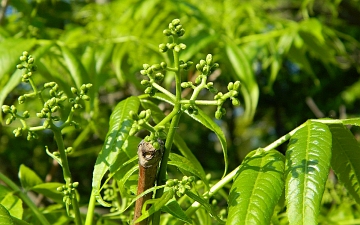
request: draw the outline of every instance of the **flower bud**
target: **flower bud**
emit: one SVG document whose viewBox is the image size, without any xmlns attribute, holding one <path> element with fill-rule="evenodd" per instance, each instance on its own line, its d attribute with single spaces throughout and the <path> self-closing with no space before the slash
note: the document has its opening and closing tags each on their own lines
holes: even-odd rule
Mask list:
<svg viewBox="0 0 360 225">
<path fill-rule="evenodd" d="M 86 101 L 89 101 L 90 99 L 91 98 L 87 95 L 82 95 L 81 98 Z"/>
<path fill-rule="evenodd" d="M 17 113 L 17 110 L 15 106 L 13 105 L 12 104 L 10 108 L 12 113 L 15 114 Z"/>
<path fill-rule="evenodd" d="M 240 81 L 236 81 L 234 84 L 233 89 L 234 90 L 238 91 L 241 85 L 241 82 Z"/>
<path fill-rule="evenodd" d="M 206 57 L 206 63 L 209 65 L 211 65 L 213 61 L 213 58 L 211 54 L 208 54 Z"/>
<path fill-rule="evenodd" d="M 151 66 L 151 67 L 153 71 L 157 71 L 161 69 L 161 68 L 160 64 L 155 64 Z"/>
<path fill-rule="evenodd" d="M 30 117 L 29 111 L 24 111 L 23 113 L 23 117 L 28 118 Z"/>
<path fill-rule="evenodd" d="M 141 83 L 143 86 L 147 87 L 151 86 L 151 84 L 149 80 L 142 80 Z"/>
<path fill-rule="evenodd" d="M 74 87 L 71 87 L 71 92 L 76 95 L 78 94 L 78 90 Z"/>
<path fill-rule="evenodd" d="M 234 84 L 233 82 L 229 82 L 227 88 L 229 91 L 233 90 Z"/>
<path fill-rule="evenodd" d="M 25 67 L 21 64 L 19 64 L 15 67 L 17 67 L 17 69 L 23 69 Z"/>
<path fill-rule="evenodd" d="M 215 114 L 215 118 L 217 119 L 221 119 L 222 115 L 223 114 L 219 111 L 216 111 Z"/>
<path fill-rule="evenodd" d="M 25 56 L 20 56 L 20 61 L 26 61 L 27 59 L 27 57 Z"/>
<path fill-rule="evenodd" d="M 180 19 L 173 19 L 171 23 L 174 27 L 175 26 L 180 25 Z"/>
<path fill-rule="evenodd" d="M 159 51 L 163 53 L 167 51 L 168 50 L 168 46 L 167 48 L 166 44 L 163 44 L 163 43 L 159 45 Z"/>
<path fill-rule="evenodd" d="M 146 71 L 149 67 L 150 69 L 150 65 L 148 64 L 143 64 L 143 67 Z"/>
<path fill-rule="evenodd" d="M 182 43 L 181 42 L 178 46 L 182 49 L 186 49 L 186 45 Z"/>
<path fill-rule="evenodd" d="M 171 35 L 171 31 L 169 29 L 165 29 L 164 31 L 163 29 L 163 34 L 166 36 L 170 36 Z"/>
<path fill-rule="evenodd" d="M 174 48 L 175 53 L 176 52 L 180 52 L 181 48 L 180 49 L 179 45 L 176 45 Z"/>
<path fill-rule="evenodd" d="M 235 107 L 236 106 L 240 105 L 240 101 L 236 98 L 232 98 L 232 103 Z"/>
<path fill-rule="evenodd" d="M 32 64 L 34 62 L 34 58 L 29 58 L 28 61 L 29 64 Z"/>
<path fill-rule="evenodd" d="M 27 57 L 29 55 L 27 51 L 23 51 L 22 55 Z"/>
<path fill-rule="evenodd" d="M 8 113 L 12 110 L 10 110 L 10 106 L 6 105 L 4 105 L 2 106 L 2 110 L 4 113 Z"/>
</svg>

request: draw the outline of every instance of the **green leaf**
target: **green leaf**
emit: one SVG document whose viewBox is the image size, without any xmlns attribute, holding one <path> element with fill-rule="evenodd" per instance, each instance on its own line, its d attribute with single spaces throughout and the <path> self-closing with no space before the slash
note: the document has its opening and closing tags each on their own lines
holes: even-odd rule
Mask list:
<svg viewBox="0 0 360 225">
<path fill-rule="evenodd" d="M 168 189 L 168 191 L 164 192 L 164 193 L 161 197 L 157 199 L 153 199 L 147 200 L 143 206 L 143 209 L 146 209 L 146 205 L 148 204 L 152 204 L 152 206 L 147 210 L 142 212 L 142 215 L 134 222 L 137 223 L 147 218 L 154 213 L 160 210 L 169 200 L 173 198 L 174 194 L 174 193 L 173 189 Z"/>
<path fill-rule="evenodd" d="M 350 119 L 345 119 L 341 120 L 344 125 L 349 125 L 360 126 L 360 118 L 352 118 Z"/>
<path fill-rule="evenodd" d="M 192 222 L 192 221 L 185 213 L 179 204 L 176 200 L 175 198 L 172 198 L 166 205 L 162 207 L 162 211 L 166 212 L 170 214 L 176 218 L 177 218 L 183 221 L 184 222 L 191 224 Z"/>
<path fill-rule="evenodd" d="M 224 176 L 227 172 L 228 165 L 227 148 L 227 144 L 225 135 L 219 126 L 215 123 L 213 119 L 208 116 L 205 112 L 198 108 L 198 113 L 196 114 L 190 114 L 186 111 L 185 110 L 186 114 L 193 118 L 193 119 L 206 127 L 212 131 L 216 134 L 221 144 L 224 157 L 225 167 L 224 172 Z M 174 104 L 172 99 L 166 95 L 161 93 L 157 93 L 153 96 L 156 98 L 164 101 L 169 103 L 170 104 Z"/>
<path fill-rule="evenodd" d="M 169 160 L 168 165 L 171 165 L 181 169 L 182 170 L 186 171 L 196 176 L 202 180 L 205 181 L 206 179 L 206 174 L 199 171 L 197 169 L 192 162 L 188 159 L 184 157 L 174 153 L 170 153 L 169 157 L 170 161 Z"/>
<path fill-rule="evenodd" d="M 137 112 L 140 105 L 140 100 L 136 97 L 132 96 L 118 103 L 110 117 L 109 128 L 104 145 L 96 161 L 93 173 L 93 180 L 92 184 L 93 190 L 100 197 L 99 193 L 102 180 L 105 174 L 109 169 L 116 161 L 119 154 L 124 144 L 128 137 L 133 121 L 130 115 L 130 111 Z"/>
<path fill-rule="evenodd" d="M 97 54 L 95 54 L 96 62 L 96 72 L 99 76 L 100 75 L 102 70 L 107 62 L 108 62 L 110 58 L 114 48 L 114 44 L 112 43 L 106 43 L 101 49 L 101 51 Z"/>
<path fill-rule="evenodd" d="M 43 182 L 41 179 L 34 171 L 22 164 L 20 167 L 19 173 L 19 177 L 22 187 L 26 190 L 28 190 L 37 185 L 43 183 Z"/>
<path fill-rule="evenodd" d="M 72 78 L 77 88 L 80 88 L 83 83 L 88 81 L 88 76 L 86 71 L 80 60 L 76 56 L 76 55 L 71 52 L 70 49 L 65 46 L 60 46 L 64 60 L 65 60 L 66 66 L 68 68 L 70 75 Z"/>
<path fill-rule="evenodd" d="M 329 171 L 331 158 L 331 144 L 332 142 L 331 133 L 327 125 L 322 123 L 308 120 L 291 138 L 286 154 L 286 199 L 288 219 L 290 224 L 317 224 L 317 219 L 319 214 L 321 201 Z"/>
<path fill-rule="evenodd" d="M 227 41 L 226 50 L 227 55 L 236 74 L 236 77 L 240 80 L 242 85 L 241 92 L 245 102 L 245 112 L 244 116 L 247 123 L 251 122 L 254 116 L 257 107 L 259 95 L 259 88 L 257 83 L 252 68 L 251 70 L 251 65 L 250 61 L 246 56 L 241 47 L 237 46 L 231 41 Z"/>
<path fill-rule="evenodd" d="M 275 208 L 282 194 L 284 185 L 284 179 L 285 157 L 279 152 L 275 150 L 265 151 L 261 149 L 250 152 L 245 158 L 240 167 L 230 191 L 228 203 L 229 207 L 228 219 L 226 224 L 270 224 L 271 219 Z"/>
<path fill-rule="evenodd" d="M 8 211 L 4 206 L 0 204 L 0 225 L 14 225 L 14 222 Z"/>
<path fill-rule="evenodd" d="M 57 190 L 57 188 L 64 185 L 64 184 L 56 182 L 47 182 L 49 183 L 44 183 L 33 186 L 30 190 L 43 195 L 48 198 L 49 198 L 58 203 L 62 203 L 63 201 L 63 194 Z"/>
<path fill-rule="evenodd" d="M 11 216 L 15 217 L 19 219 L 22 219 L 23 214 L 24 210 L 23 208 L 23 204 L 22 200 L 11 192 L 9 192 L 0 202 L 0 204 L 4 206 L 7 209 Z"/>
<path fill-rule="evenodd" d="M 332 133 L 332 156 L 331 165 L 334 171 L 339 179 L 344 185 L 349 192 L 360 205 L 360 147 L 358 142 L 353 135 L 350 130 L 346 128 L 343 124 L 329 124 L 329 127 Z"/>
</svg>

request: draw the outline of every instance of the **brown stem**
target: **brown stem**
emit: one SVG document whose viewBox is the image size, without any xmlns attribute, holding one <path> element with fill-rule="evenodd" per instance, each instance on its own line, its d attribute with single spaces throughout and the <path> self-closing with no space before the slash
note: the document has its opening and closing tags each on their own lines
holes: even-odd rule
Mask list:
<svg viewBox="0 0 360 225">
<path fill-rule="evenodd" d="M 163 142 L 159 139 L 160 150 L 156 150 L 151 143 L 142 140 L 138 146 L 139 168 L 139 174 L 137 194 L 138 195 L 150 188 L 153 187 L 156 179 L 158 165 L 162 157 L 163 149 Z M 145 201 L 151 199 L 153 193 L 149 193 L 140 198 L 136 201 L 135 205 L 134 222 L 141 216 L 142 207 Z M 148 220 L 146 219 L 134 224 L 137 225 L 148 225 Z"/>
</svg>

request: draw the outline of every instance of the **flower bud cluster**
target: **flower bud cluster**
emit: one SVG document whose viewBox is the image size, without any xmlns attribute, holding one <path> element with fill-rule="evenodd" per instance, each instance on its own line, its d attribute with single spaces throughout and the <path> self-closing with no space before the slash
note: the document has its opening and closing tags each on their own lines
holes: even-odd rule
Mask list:
<svg viewBox="0 0 360 225">
<path fill-rule="evenodd" d="M 82 105 L 80 104 L 80 100 L 89 101 L 90 99 L 90 98 L 87 94 L 90 89 L 92 86 L 92 84 L 90 83 L 86 84 L 83 84 L 80 88 L 80 90 L 74 87 L 71 88 L 71 92 L 77 97 L 73 98 L 70 98 L 69 101 L 74 109 L 78 109 L 82 108 Z"/>
<path fill-rule="evenodd" d="M 236 81 L 235 83 L 231 82 L 229 83 L 227 87 L 229 92 L 225 94 L 224 94 L 221 92 L 220 92 L 214 96 L 214 99 L 217 100 L 217 106 L 218 104 L 217 111 L 215 112 L 215 116 L 217 119 L 221 119 L 222 116 L 226 114 L 226 112 L 225 108 L 222 107 L 223 103 L 229 98 L 231 99 L 233 105 L 236 106 L 240 104 L 240 101 L 236 98 L 240 91 L 240 87 L 241 85 L 240 81 Z"/>
<path fill-rule="evenodd" d="M 36 71 L 37 68 L 35 64 L 34 66 L 34 58 L 26 51 L 25 50 L 20 58 L 21 63 L 17 65 L 17 69 L 24 69 L 25 71 L 22 76 L 22 81 L 24 82 L 28 82 L 31 77 L 32 76 L 34 71 Z"/>
<path fill-rule="evenodd" d="M 141 83 L 143 85 L 146 87 L 145 92 L 145 93 L 151 95 L 149 96 L 153 96 L 155 94 L 156 90 L 152 85 L 154 82 L 161 82 L 164 78 L 164 74 L 161 72 L 164 71 L 167 67 L 167 63 L 163 62 L 159 63 L 161 64 L 155 64 L 151 65 L 147 64 L 143 64 L 143 70 L 140 71 L 141 74 L 148 77 L 150 79 L 148 80 L 142 80 Z"/>
<path fill-rule="evenodd" d="M 151 125 L 147 123 L 149 122 L 151 115 L 151 110 L 149 109 L 142 111 L 138 114 L 136 112 L 132 111 L 130 111 L 130 115 L 131 117 L 134 121 L 130 130 L 129 135 L 131 136 L 135 135 L 144 125 L 152 126 Z"/>
<path fill-rule="evenodd" d="M 187 110 L 188 113 L 191 114 L 197 115 L 198 113 L 198 109 L 196 105 L 194 104 L 184 104 L 182 107 L 183 110 Z"/>
<path fill-rule="evenodd" d="M 178 197 L 182 197 L 185 193 L 186 191 L 191 190 L 195 180 L 195 177 L 193 176 L 184 176 L 180 182 L 178 179 L 174 179 L 168 180 L 166 182 L 166 186 L 174 189 L 176 194 Z"/>
<path fill-rule="evenodd" d="M 182 26 L 180 22 L 180 19 L 174 19 L 171 23 L 170 22 L 167 30 L 166 28 L 163 32 L 163 33 L 165 36 L 169 36 L 171 35 L 176 37 L 180 37 L 184 35 L 185 34 L 185 30 Z"/>
<path fill-rule="evenodd" d="M 71 200 L 75 198 L 76 198 L 75 193 L 75 191 L 79 184 L 78 182 L 75 182 L 61 186 L 57 188 L 57 191 L 62 192 L 64 196 L 63 198 L 63 202 L 67 205 L 71 205 Z"/>
<path fill-rule="evenodd" d="M 209 53 L 206 57 L 206 60 L 199 60 L 201 61 L 197 64 L 196 65 L 196 69 L 201 73 L 204 75 L 209 76 L 215 69 L 219 67 L 219 64 L 213 62 L 213 56 L 210 54 Z"/>
</svg>

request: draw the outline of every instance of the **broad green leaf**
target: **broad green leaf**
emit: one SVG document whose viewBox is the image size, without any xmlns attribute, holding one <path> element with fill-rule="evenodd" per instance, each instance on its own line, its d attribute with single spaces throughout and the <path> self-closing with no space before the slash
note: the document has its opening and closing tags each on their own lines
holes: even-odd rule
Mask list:
<svg viewBox="0 0 360 225">
<path fill-rule="evenodd" d="M 322 123 L 308 120 L 291 138 L 286 153 L 286 195 L 287 213 L 290 225 L 305 224 L 309 225 L 313 224 L 317 224 L 317 219 L 319 214 L 321 201 L 329 171 L 331 158 L 331 148 L 332 142 L 331 133 L 327 125 Z"/>
<path fill-rule="evenodd" d="M 241 90 L 242 96 L 245 102 L 245 112 L 244 116 L 247 123 L 251 122 L 254 116 L 257 107 L 259 95 L 259 88 L 257 83 L 255 77 L 253 70 L 252 71 L 250 60 L 246 56 L 241 47 L 237 46 L 232 42 L 228 40 L 226 47 L 226 51 L 227 55 L 236 74 L 236 77 L 240 80 L 242 85 Z"/>
<path fill-rule="evenodd" d="M 26 190 L 28 190 L 37 185 L 43 183 L 42 179 L 32 170 L 28 167 L 22 164 L 20 167 L 19 173 L 19 177 L 22 187 Z"/>
<path fill-rule="evenodd" d="M 113 111 L 112 115 L 110 116 L 109 129 L 103 148 L 99 154 L 94 167 L 92 187 L 96 194 L 100 194 L 99 193 L 101 182 L 105 174 L 109 169 L 116 161 L 119 154 L 128 136 L 133 122 L 130 116 L 130 111 L 137 112 L 140 105 L 140 100 L 136 97 L 132 96 L 122 101 L 117 105 Z"/>
<path fill-rule="evenodd" d="M 65 46 L 60 46 L 62 53 L 66 66 L 69 71 L 70 75 L 73 80 L 75 85 L 79 89 L 83 83 L 88 81 L 88 76 L 86 71 L 80 60 L 75 54 L 73 54 L 69 48 Z"/>
<path fill-rule="evenodd" d="M 106 43 L 98 54 L 95 54 L 96 62 L 96 72 L 99 76 L 101 73 L 101 72 L 105 65 L 109 60 L 113 51 L 114 45 L 113 43 Z"/>
<path fill-rule="evenodd" d="M 213 119 L 208 116 L 205 112 L 198 108 L 198 113 L 196 114 L 189 114 L 186 110 L 186 113 L 196 121 L 200 123 L 212 131 L 216 134 L 219 140 L 222 147 L 224 158 L 225 166 L 224 175 L 226 174 L 228 166 L 227 148 L 227 144 L 225 135 L 219 126 L 215 123 Z M 153 96 L 156 98 L 167 102 L 172 105 L 174 104 L 172 100 L 167 96 L 161 93 L 157 93 Z"/>
<path fill-rule="evenodd" d="M 174 198 L 170 200 L 166 205 L 162 207 L 162 211 L 166 212 L 179 219 L 183 221 L 184 222 L 191 224 L 192 222 L 192 221 L 185 213 L 175 198 Z"/>
<path fill-rule="evenodd" d="M 0 205 L 0 225 L 15 225 L 13 220 L 8 211 L 1 203 Z"/>
<path fill-rule="evenodd" d="M 128 196 L 130 197 L 127 191 L 128 191 L 130 187 L 128 187 L 125 185 L 126 183 L 133 174 L 133 173 L 139 169 L 139 166 L 128 163 L 125 164 L 125 165 L 120 168 L 119 169 L 114 175 L 114 178 L 117 180 L 120 193 L 122 197 L 126 197 Z M 138 160 L 138 158 L 136 157 L 134 161 L 134 163 L 136 159 L 136 163 Z M 134 193 L 136 193 L 135 191 Z"/>
<path fill-rule="evenodd" d="M 200 173 L 202 172 L 197 170 L 197 169 L 192 162 L 188 159 L 184 157 L 174 153 L 170 153 L 169 157 L 170 161 L 168 161 L 168 165 L 171 165 L 181 169 L 190 173 L 196 176 L 202 180 L 206 180 L 206 174 L 204 173 Z"/>
<path fill-rule="evenodd" d="M 54 182 L 47 182 L 49 183 L 44 183 L 33 186 L 30 190 L 43 195 L 48 198 L 49 198 L 58 203 L 62 203 L 63 201 L 63 194 L 57 190 L 57 188 L 64 185 L 65 184 Z"/>
<path fill-rule="evenodd" d="M 339 179 L 344 185 L 349 192 L 360 205 L 360 146 L 358 142 L 354 137 L 350 130 L 346 128 L 343 124 L 329 124 L 329 127 L 332 133 L 332 156 L 331 165 L 336 174 Z"/>
<path fill-rule="evenodd" d="M 19 219 L 22 219 L 23 214 L 24 210 L 23 208 L 23 204 L 22 200 L 11 192 L 9 192 L 0 202 L 0 204 L 4 206 L 7 209 L 11 216 L 15 217 Z"/>
<path fill-rule="evenodd" d="M 240 167 L 230 191 L 228 203 L 229 207 L 229 211 L 226 225 L 227 224 L 270 224 L 271 219 L 275 208 L 283 192 L 284 180 L 285 157 L 279 152 L 275 150 L 265 151 L 261 149 L 250 152 L 245 158 Z"/>
</svg>

